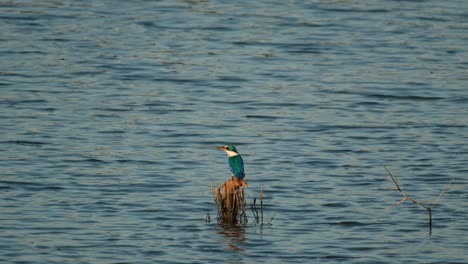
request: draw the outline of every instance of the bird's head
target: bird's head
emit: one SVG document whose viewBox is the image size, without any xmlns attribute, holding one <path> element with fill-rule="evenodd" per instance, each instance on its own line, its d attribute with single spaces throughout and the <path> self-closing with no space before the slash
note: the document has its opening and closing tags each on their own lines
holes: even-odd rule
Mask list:
<svg viewBox="0 0 468 264">
<path fill-rule="evenodd" d="M 234 156 L 238 155 L 238 151 L 237 151 L 236 147 L 231 145 L 232 146 L 220 146 L 216 147 L 217 149 L 225 151 L 228 155 L 229 156 Z"/>
</svg>

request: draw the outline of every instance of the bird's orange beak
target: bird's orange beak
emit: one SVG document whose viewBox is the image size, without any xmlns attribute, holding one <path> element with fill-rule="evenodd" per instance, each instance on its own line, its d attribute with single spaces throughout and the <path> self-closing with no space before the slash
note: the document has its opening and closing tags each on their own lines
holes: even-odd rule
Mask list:
<svg viewBox="0 0 468 264">
<path fill-rule="evenodd" d="M 227 148 L 224 146 L 216 146 L 215 148 L 219 150 L 224 150 Z"/>
</svg>

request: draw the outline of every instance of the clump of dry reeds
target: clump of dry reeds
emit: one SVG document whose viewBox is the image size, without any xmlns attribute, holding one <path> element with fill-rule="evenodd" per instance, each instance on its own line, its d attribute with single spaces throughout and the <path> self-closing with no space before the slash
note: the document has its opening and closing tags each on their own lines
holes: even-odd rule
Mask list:
<svg viewBox="0 0 468 264">
<path fill-rule="evenodd" d="M 246 204 L 244 196 L 244 188 L 248 186 L 248 184 L 246 181 L 237 179 L 232 177 L 213 190 L 214 199 L 217 206 L 218 216 L 218 222 L 221 222 L 229 224 L 243 224 L 247 223 L 246 208 Z"/>
</svg>

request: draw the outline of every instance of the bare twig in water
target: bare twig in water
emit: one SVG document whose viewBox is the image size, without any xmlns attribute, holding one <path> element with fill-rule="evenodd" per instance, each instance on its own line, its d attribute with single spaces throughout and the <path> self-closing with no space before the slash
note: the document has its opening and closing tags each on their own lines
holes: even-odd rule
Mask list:
<svg viewBox="0 0 468 264">
<path fill-rule="evenodd" d="M 452 183 L 454 179 L 452 178 L 439 195 L 437 199 L 433 202 L 431 208 L 432 208 L 437 204 L 438 204 L 441 198 L 445 193 L 446 192 L 449 190 Z"/>
<path fill-rule="evenodd" d="M 261 186 L 260 193 L 260 205 L 258 205 L 257 202 L 257 198 L 255 198 L 254 197 L 253 202 L 251 205 L 251 209 L 254 216 L 254 223 L 259 225 L 262 226 L 264 225 L 264 216 L 263 212 L 264 202 L 265 197 L 264 194 L 263 186 Z M 274 219 L 276 215 L 276 213 L 275 213 L 268 222 L 267 224 L 270 225 Z"/>
<path fill-rule="evenodd" d="M 276 215 L 276 212 L 271 218 L 269 222 L 267 223 L 270 224 L 271 224 L 274 219 Z"/>
<path fill-rule="evenodd" d="M 392 208 L 402 203 L 407 200 L 412 202 L 417 205 L 419 205 L 427 210 L 429 215 L 429 225 L 430 231 L 432 228 L 432 210 L 439 202 L 442 196 L 447 192 L 451 185 L 453 181 L 453 177 L 441 192 L 436 200 L 429 205 L 427 205 L 412 198 L 406 193 L 402 191 L 401 187 L 396 177 L 388 170 L 386 166 L 384 166 L 384 167 L 388 174 L 391 178 L 395 186 L 397 191 L 399 191 L 403 198 L 399 201 L 392 205 L 391 208 Z"/>
<path fill-rule="evenodd" d="M 258 210 L 256 204 L 256 196 L 253 200 L 253 203 L 251 205 L 251 209 L 254 216 L 254 222 L 257 223 L 259 222 L 259 217 Z"/>
<path fill-rule="evenodd" d="M 261 222 L 263 225 L 263 201 L 264 197 L 263 192 L 263 186 L 261 186 L 260 197 L 260 202 L 261 218 Z"/>
</svg>

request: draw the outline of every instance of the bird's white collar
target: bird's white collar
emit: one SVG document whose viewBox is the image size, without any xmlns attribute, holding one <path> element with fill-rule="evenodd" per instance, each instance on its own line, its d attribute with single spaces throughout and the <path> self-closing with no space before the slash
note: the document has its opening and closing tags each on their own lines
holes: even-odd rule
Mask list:
<svg viewBox="0 0 468 264">
<path fill-rule="evenodd" d="M 227 154 L 230 158 L 231 157 L 239 155 L 239 154 L 233 151 L 225 150 L 224 150 Z"/>
</svg>

